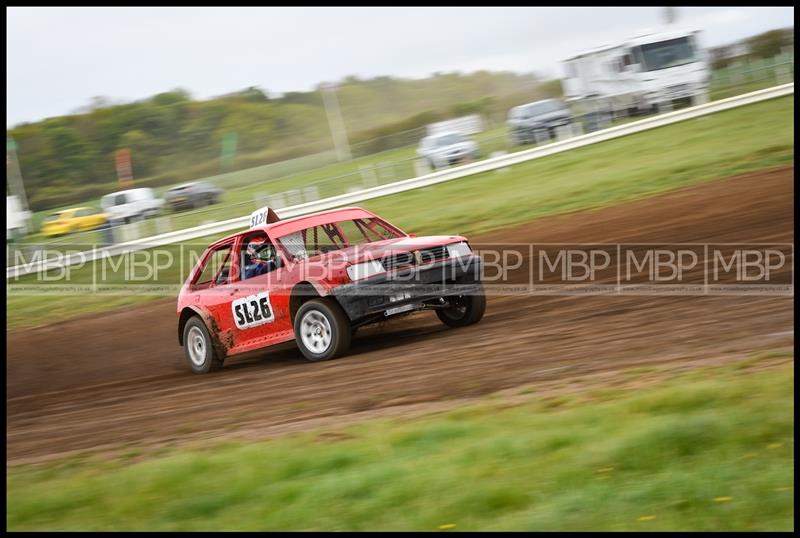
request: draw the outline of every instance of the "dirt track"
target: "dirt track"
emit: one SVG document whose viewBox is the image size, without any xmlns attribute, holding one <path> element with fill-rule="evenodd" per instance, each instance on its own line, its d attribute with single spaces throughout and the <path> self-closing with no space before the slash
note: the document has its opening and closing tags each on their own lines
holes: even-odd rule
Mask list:
<svg viewBox="0 0 800 538">
<path fill-rule="evenodd" d="M 181 365 L 182 351 L 177 345 L 174 299 L 8 334 L 7 385 L 7 463 L 41 460 L 73 451 L 115 446 L 147 446 L 250 432 L 255 437 L 300 428 L 305 424 L 334 423 L 361 412 L 469 398 L 517 386 L 644 365 L 738 358 L 755 351 L 793 347 L 793 297 L 734 297 L 490 296 L 485 320 L 475 326 L 457 330 L 446 329 L 430 311 L 360 331 L 348 356 L 325 363 L 306 363 L 292 344 L 234 359 L 219 373 L 194 377 Z M 734 178 L 612 208 L 555 217 L 476 238 L 472 242 L 779 242 L 793 243 L 793 167 Z"/>
</svg>

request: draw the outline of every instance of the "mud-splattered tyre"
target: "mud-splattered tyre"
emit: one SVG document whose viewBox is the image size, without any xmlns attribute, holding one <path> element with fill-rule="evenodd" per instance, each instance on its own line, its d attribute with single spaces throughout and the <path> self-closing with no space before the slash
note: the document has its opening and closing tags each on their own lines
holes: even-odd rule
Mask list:
<svg viewBox="0 0 800 538">
<path fill-rule="evenodd" d="M 195 316 L 188 320 L 184 327 L 183 338 L 185 357 L 188 364 L 193 373 L 198 374 L 203 374 L 222 367 L 223 361 L 218 358 L 212 344 L 212 341 L 205 325 L 199 317 Z"/>
<path fill-rule="evenodd" d="M 309 300 L 302 305 L 295 316 L 294 325 L 295 339 L 299 348 L 306 359 L 313 362 L 324 361 L 340 356 L 349 348 L 352 335 L 350 322 L 343 310 L 335 301 L 325 298 Z"/>
<path fill-rule="evenodd" d="M 480 321 L 485 313 L 486 303 L 485 294 L 482 287 L 472 295 L 455 296 L 448 298 L 452 306 L 436 310 L 436 314 L 443 323 L 450 327 L 462 327 L 474 324 Z"/>
</svg>

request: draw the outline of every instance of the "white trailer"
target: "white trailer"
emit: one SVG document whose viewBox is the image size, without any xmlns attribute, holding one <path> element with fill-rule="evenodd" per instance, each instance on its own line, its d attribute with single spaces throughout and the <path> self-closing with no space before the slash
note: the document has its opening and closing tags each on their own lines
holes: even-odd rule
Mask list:
<svg viewBox="0 0 800 538">
<path fill-rule="evenodd" d="M 701 48 L 698 37 L 700 30 L 685 31 L 664 31 L 635 37 L 620 43 L 601 47 L 583 52 L 563 61 L 565 72 L 563 83 L 565 100 L 581 114 L 596 112 L 605 116 L 616 116 L 659 109 L 671 109 L 676 100 L 687 100 L 694 104 L 706 102 L 711 74 L 707 52 Z"/>
</svg>

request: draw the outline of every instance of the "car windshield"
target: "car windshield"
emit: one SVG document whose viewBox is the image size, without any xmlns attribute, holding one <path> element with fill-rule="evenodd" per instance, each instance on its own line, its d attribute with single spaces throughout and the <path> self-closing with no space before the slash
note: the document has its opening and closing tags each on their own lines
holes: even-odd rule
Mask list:
<svg viewBox="0 0 800 538">
<path fill-rule="evenodd" d="M 321 254 L 368 243 L 403 237 L 404 234 L 381 219 L 375 217 L 338 221 L 310 227 L 281 237 L 277 239 L 289 254 L 295 259 L 310 258 Z"/>
<path fill-rule="evenodd" d="M 562 104 L 556 101 L 546 101 L 542 102 L 536 103 L 527 106 L 525 111 L 527 116 L 536 116 L 562 110 L 563 108 Z"/>
<path fill-rule="evenodd" d="M 435 141 L 435 145 L 440 147 L 452 145 L 460 143 L 464 141 L 465 137 L 458 133 L 451 133 L 438 137 Z"/>
<path fill-rule="evenodd" d="M 647 71 L 653 71 L 688 64 L 697 61 L 689 37 L 683 37 L 675 39 L 654 43 L 642 45 L 639 48 Z M 641 55 L 636 54 L 637 58 Z"/>
<path fill-rule="evenodd" d="M 58 220 L 61 216 L 61 214 L 57 213 L 56 214 L 52 214 L 47 216 L 47 217 L 42 221 L 46 223 L 49 222 L 53 222 Z"/>
</svg>

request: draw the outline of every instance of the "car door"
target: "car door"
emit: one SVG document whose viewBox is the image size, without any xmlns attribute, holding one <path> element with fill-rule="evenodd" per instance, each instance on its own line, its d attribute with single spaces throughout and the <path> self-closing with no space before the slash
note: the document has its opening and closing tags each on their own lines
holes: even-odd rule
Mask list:
<svg viewBox="0 0 800 538">
<path fill-rule="evenodd" d="M 81 231 L 89 230 L 93 228 L 93 219 L 91 218 L 91 214 L 92 210 L 88 209 L 80 209 L 75 212 L 75 228 Z"/>
<path fill-rule="evenodd" d="M 231 299 L 231 291 L 228 285 L 230 271 L 233 259 L 232 254 L 235 241 L 233 239 L 214 246 L 204 253 L 200 266 L 191 283 L 191 301 L 210 314 L 208 330 L 228 349 L 232 346 L 231 338 L 232 328 L 226 320 L 225 314 L 229 309 Z"/>
<path fill-rule="evenodd" d="M 91 216 L 92 220 L 91 225 L 91 229 L 95 229 L 101 226 L 105 223 L 107 219 L 105 214 L 101 211 L 92 208 L 91 212 L 92 212 Z"/>
<path fill-rule="evenodd" d="M 132 205 L 129 199 L 128 193 L 124 192 L 117 194 L 114 199 L 113 204 L 118 218 L 127 219 L 133 216 L 132 209 Z"/>
<path fill-rule="evenodd" d="M 234 247 L 235 256 L 226 282 L 216 286 L 224 301 L 217 303 L 215 314 L 225 332 L 231 351 L 236 353 L 255 349 L 291 339 L 293 335 L 289 311 L 287 285 L 283 264 L 265 274 L 243 279 L 242 251 L 245 246 L 244 236 L 238 236 Z"/>
</svg>

